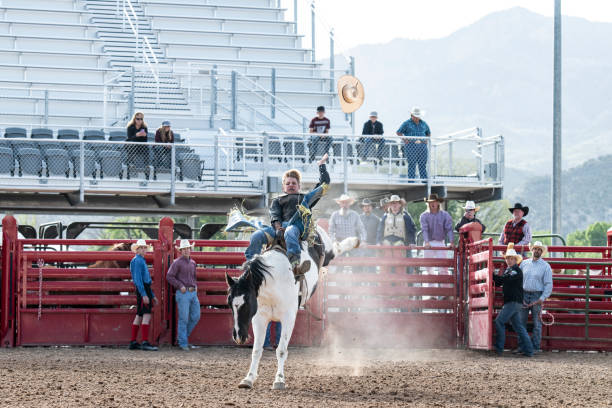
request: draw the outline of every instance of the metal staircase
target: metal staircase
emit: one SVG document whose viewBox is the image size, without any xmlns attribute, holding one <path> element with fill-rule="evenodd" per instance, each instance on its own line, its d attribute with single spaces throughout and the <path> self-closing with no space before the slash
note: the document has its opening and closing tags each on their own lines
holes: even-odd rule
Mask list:
<svg viewBox="0 0 612 408">
<path fill-rule="evenodd" d="M 169 64 L 158 42 L 157 36 L 152 30 L 150 20 L 146 17 L 138 0 L 132 0 L 128 3 L 131 7 L 129 12 L 135 14 L 135 20 L 131 23 L 138 31 L 138 43 L 131 26 L 123 17 L 123 2 L 114 0 L 82 0 L 86 10 L 92 14 L 90 21 L 98 30 L 98 37 L 103 43 L 103 51 L 109 58 L 109 66 L 127 72 L 116 80 L 128 95 L 133 91 L 133 106 L 135 110 L 140 110 L 189 114 L 191 110 L 177 79 L 168 70 Z M 150 70 L 143 64 L 145 48 L 142 43 L 146 40 L 150 46 L 151 57 L 156 59 L 154 70 Z"/>
</svg>

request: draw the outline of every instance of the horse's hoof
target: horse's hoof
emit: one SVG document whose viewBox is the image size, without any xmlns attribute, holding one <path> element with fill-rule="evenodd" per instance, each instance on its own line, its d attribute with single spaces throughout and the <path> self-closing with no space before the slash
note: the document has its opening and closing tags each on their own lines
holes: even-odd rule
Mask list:
<svg viewBox="0 0 612 408">
<path fill-rule="evenodd" d="M 272 390 L 284 390 L 285 388 L 285 383 L 283 382 L 274 382 L 272 388 Z"/>
<path fill-rule="evenodd" d="M 252 389 L 253 385 L 253 382 L 249 380 L 245 379 L 243 379 L 240 383 L 238 387 L 242 389 Z"/>
</svg>

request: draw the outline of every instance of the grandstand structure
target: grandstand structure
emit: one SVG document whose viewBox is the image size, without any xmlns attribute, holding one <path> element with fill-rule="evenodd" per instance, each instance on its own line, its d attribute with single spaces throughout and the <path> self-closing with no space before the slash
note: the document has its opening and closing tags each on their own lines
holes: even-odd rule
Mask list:
<svg viewBox="0 0 612 408">
<path fill-rule="evenodd" d="M 503 179 L 503 137 L 485 137 L 478 127 L 428 140 L 427 178 L 408 178 L 400 139 L 390 135 L 382 152 L 365 152 L 359 137 L 353 135 L 352 117 L 341 112 L 334 87 L 339 75 L 354 72 L 354 60 L 317 62 L 314 47 L 305 47 L 295 19 L 289 19 L 279 0 L 1 0 L 0 13 L 0 209 L 39 212 L 225 213 L 237 200 L 249 210 L 263 207 L 269 194 L 279 191 L 277 178 L 288 165 L 302 169 L 307 184 L 316 182 L 317 172 L 311 158 L 323 153 L 311 145 L 307 127 L 316 106 L 324 105 L 333 124 L 329 166 L 336 189 L 375 197 L 392 191 L 412 200 L 434 191 L 448 198 L 486 200 L 500 198 Z M 134 111 L 142 111 L 149 126 L 150 144 L 127 143 L 125 125 Z M 170 120 L 177 136 L 174 146 L 152 144 L 154 131 L 163 120 Z"/>
</svg>

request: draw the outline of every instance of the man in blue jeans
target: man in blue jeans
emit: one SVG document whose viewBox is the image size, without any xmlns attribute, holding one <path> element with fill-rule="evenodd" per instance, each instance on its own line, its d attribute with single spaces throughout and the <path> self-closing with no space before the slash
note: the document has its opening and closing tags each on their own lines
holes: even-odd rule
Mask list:
<svg viewBox="0 0 612 408">
<path fill-rule="evenodd" d="M 178 249 L 182 255 L 172 263 L 169 269 L 166 278 L 169 284 L 173 286 L 176 291 L 175 295 L 178 311 L 177 338 L 177 343 L 182 350 L 187 351 L 194 347 L 187 342 L 189 336 L 200 319 L 200 305 L 197 294 L 196 262 L 190 258 L 190 253 L 192 246 L 188 240 L 181 240 Z"/>
<path fill-rule="evenodd" d="M 496 353 L 501 356 L 503 353 L 505 341 L 505 324 L 510 321 L 514 330 L 519 335 L 519 343 L 522 347 L 522 351 L 524 355 L 529 357 L 533 356 L 533 347 L 521 318 L 521 310 L 523 306 L 523 274 L 519 264 L 523 258 L 513 249 L 514 244 L 510 244 L 504 256 L 507 264 L 507 268 L 502 275 L 492 275 L 496 285 L 503 287 L 503 292 L 504 304 L 495 321 L 496 334 L 495 349 Z"/>
<path fill-rule="evenodd" d="M 542 324 L 541 319 L 542 304 L 551 294 L 553 289 L 552 270 L 551 266 L 541 258 L 546 250 L 546 246 L 541 241 L 537 241 L 529 246 L 532 253 L 532 257 L 522 262 L 521 267 L 523 271 L 523 285 L 524 297 L 523 301 L 524 305 L 521 311 L 521 316 L 523 325 L 527 326 L 528 315 L 531 310 L 533 324 L 533 331 L 531 341 L 535 353 L 541 353 Z"/>
<path fill-rule="evenodd" d="M 272 351 L 278 346 L 280 339 L 281 332 L 282 326 L 280 322 L 270 321 L 267 327 L 263 348 L 264 347 L 265 350 Z M 274 324 L 275 336 L 275 342 L 273 347 L 271 340 L 271 329 Z"/>
<path fill-rule="evenodd" d="M 428 149 L 427 147 L 428 139 L 431 135 L 430 129 L 426 122 L 422 120 L 423 112 L 420 108 L 414 107 L 411 111 L 411 118 L 401 124 L 400 128 L 396 132 L 397 136 L 418 136 L 422 138 L 403 138 L 402 153 L 408 164 L 408 177 L 413 180 L 416 175 L 415 171 L 418 164 L 420 179 L 427 179 L 427 167 Z"/>
<path fill-rule="evenodd" d="M 300 242 L 304 237 L 307 227 L 301 218 L 310 218 L 301 214 L 298 208 L 304 206 L 310 209 L 316 204 L 330 183 L 330 178 L 325 166 L 328 156 L 326 153 L 318 163 L 320 177 L 319 182 L 312 191 L 306 194 L 300 193 L 301 185 L 301 173 L 294 169 L 286 171 L 282 178 L 282 189 L 285 193 L 272 201 L 270 213 L 271 226 L 265 226 L 252 233 L 249 246 L 244 253 L 247 261 L 251 260 L 254 256 L 260 254 L 264 245 L 272 243 L 277 234 L 283 234 L 287 249 L 287 255 L 292 266 L 294 275 L 301 276 L 310 269 L 310 261 L 300 262 L 301 251 Z"/>
</svg>

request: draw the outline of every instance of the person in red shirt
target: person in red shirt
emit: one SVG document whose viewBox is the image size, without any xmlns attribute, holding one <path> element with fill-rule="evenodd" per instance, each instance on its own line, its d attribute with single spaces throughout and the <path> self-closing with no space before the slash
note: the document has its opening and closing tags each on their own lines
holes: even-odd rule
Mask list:
<svg viewBox="0 0 612 408">
<path fill-rule="evenodd" d="M 333 139 L 329 135 L 330 125 L 331 123 L 329 119 L 325 117 L 325 110 L 324 106 L 319 106 L 317 109 L 317 115 L 311 121 L 309 127 L 309 132 L 316 135 L 311 136 L 310 143 L 310 161 L 314 161 L 314 158 L 328 153 Z"/>
</svg>

